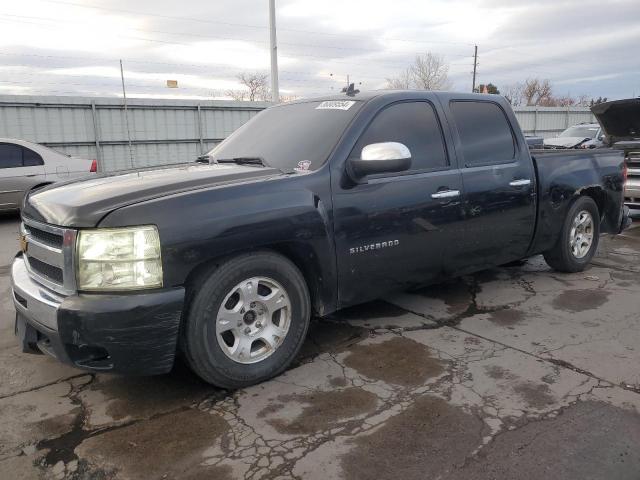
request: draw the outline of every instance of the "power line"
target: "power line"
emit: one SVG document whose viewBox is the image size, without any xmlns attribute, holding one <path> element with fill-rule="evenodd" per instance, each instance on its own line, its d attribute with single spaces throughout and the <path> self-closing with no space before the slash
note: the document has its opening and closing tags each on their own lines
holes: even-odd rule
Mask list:
<svg viewBox="0 0 640 480">
<path fill-rule="evenodd" d="M 233 37 L 217 35 L 201 34 L 190 32 L 174 32 L 162 30 L 130 28 L 128 30 L 146 33 L 152 33 L 208 39 L 217 40 L 225 40 L 240 41 L 265 45 L 269 45 L 268 41 L 254 39 L 243 37 Z M 283 42 L 278 44 L 294 47 L 317 48 L 346 51 L 355 51 L 377 53 L 380 49 L 338 46 L 331 45 Z M 57 22 L 73 23 L 77 25 L 81 25 L 85 22 L 66 19 L 50 19 L 52 18 L 7 14 L 0 14 L 0 16 L 25 19 L 39 20 L 49 22 L 48 24 L 43 24 L 21 20 L 17 22 L 46 26 L 50 28 L 58 28 Z M 172 42 L 138 37 L 124 36 L 118 34 L 119 37 L 140 40 L 153 41 L 172 44 L 189 45 L 181 42 Z M 451 57 L 470 58 L 470 55 L 454 54 L 446 54 L 446 56 Z M 424 52 L 401 52 L 404 54 L 418 55 Z"/>
<path fill-rule="evenodd" d="M 333 63 L 345 64 L 350 66 L 359 65 L 370 68 L 372 65 L 371 61 L 358 62 L 344 59 L 326 56 L 321 56 L 309 54 L 297 54 L 297 56 L 302 57 L 316 58 L 325 60 L 326 59 Z M 88 57 L 70 56 L 56 55 L 26 54 L 20 53 L 14 54 L 10 53 L 0 52 L 0 55 L 11 56 L 26 56 L 46 58 L 53 58 L 70 59 L 96 61 L 96 57 Z M 173 63 L 169 62 L 156 62 L 144 60 L 131 59 L 127 59 L 127 62 L 143 63 L 163 65 L 180 66 L 193 66 L 199 68 L 206 68 L 206 66 L 201 65 Z M 384 65 L 397 68 L 405 68 L 409 62 L 395 61 L 375 60 L 375 65 Z M 449 62 L 452 67 L 471 65 L 470 63 Z M 239 67 L 231 67 L 227 64 L 221 64 L 211 63 L 208 65 L 220 65 L 224 68 L 234 68 L 237 70 L 243 70 Z M 103 60 L 117 62 L 117 60 L 109 57 L 102 57 Z M 304 72 L 297 72 L 303 75 Z"/>
<path fill-rule="evenodd" d="M 264 25 L 257 25 L 215 21 L 203 18 L 188 17 L 176 16 L 114 8 L 83 4 L 60 0 L 37 0 L 42 2 L 59 4 L 89 9 L 95 9 L 105 11 L 111 11 L 136 15 L 160 18 L 195 22 L 247 28 L 261 29 L 264 30 L 269 28 Z M 332 36 L 370 39 L 371 37 L 364 35 L 345 34 L 339 33 L 322 32 L 287 28 L 279 28 L 279 31 L 287 31 L 306 34 L 325 35 Z M 431 44 L 442 44 L 471 46 L 474 44 L 463 42 L 439 41 L 432 41 L 386 37 L 384 40 Z"/>
<path fill-rule="evenodd" d="M 289 82 L 311 82 L 324 79 L 328 80 L 332 79 L 331 74 L 316 74 L 305 72 L 292 72 L 280 69 L 280 73 L 285 73 L 284 79 Z M 22 70 L 18 70 L 13 73 L 20 77 L 33 77 L 42 78 L 43 75 L 54 76 L 58 78 L 63 77 L 85 78 L 90 77 L 99 77 L 104 78 L 104 76 L 97 73 L 93 74 L 79 74 L 51 71 L 45 72 L 29 73 Z M 364 73 L 358 73 L 358 77 L 363 77 L 367 79 L 380 80 L 386 80 L 387 77 L 374 76 Z M 216 78 L 230 78 L 237 79 L 236 74 L 222 74 L 218 72 L 211 72 L 212 75 L 215 74 Z M 25 64 L 23 65 L 15 65 L 19 67 L 27 67 L 31 70 L 35 68 L 31 65 Z M 313 78 L 307 79 L 295 78 L 295 75 L 305 76 Z M 0 68 L 0 73 L 10 71 L 10 68 Z M 175 72 L 164 72 L 165 77 L 175 74 Z M 122 59 L 129 63 L 133 63 L 133 61 L 126 59 Z M 209 76 L 200 74 L 199 77 L 204 77 Z M 160 72 L 153 72 L 159 75 Z M 190 74 L 179 74 L 182 75 L 192 75 Z M 147 81 L 154 81 L 152 78 Z M 238 71 L 234 67 L 233 71 Z M 51 68 L 57 68 L 52 65 Z M 67 68 L 61 66 L 58 68 Z M 144 74 L 147 72 L 138 72 Z M 139 79 L 143 81 L 146 79 Z M 127 84 L 131 86 L 134 84 Z"/>
</svg>

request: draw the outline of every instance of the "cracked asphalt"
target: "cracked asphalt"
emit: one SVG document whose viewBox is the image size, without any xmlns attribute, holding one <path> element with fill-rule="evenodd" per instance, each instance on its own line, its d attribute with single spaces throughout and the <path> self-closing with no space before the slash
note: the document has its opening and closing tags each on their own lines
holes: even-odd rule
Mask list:
<svg viewBox="0 0 640 480">
<path fill-rule="evenodd" d="M 552 272 L 540 257 L 416 291 L 399 294 L 341 312 L 326 320 L 314 320 L 308 340 L 296 364 L 280 378 L 232 393 L 205 385 L 180 364 L 170 375 L 146 378 L 85 374 L 46 357 L 21 354 L 14 339 L 8 268 L 17 244 L 18 219 L 3 216 L 0 227 L 0 479 L 325 479 L 640 479 L 640 225 L 618 237 L 604 237 L 591 269 L 574 275 Z"/>
</svg>

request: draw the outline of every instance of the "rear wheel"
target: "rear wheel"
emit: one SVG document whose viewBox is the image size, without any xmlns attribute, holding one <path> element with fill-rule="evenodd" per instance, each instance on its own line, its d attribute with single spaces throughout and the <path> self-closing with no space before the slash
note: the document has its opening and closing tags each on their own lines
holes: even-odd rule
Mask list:
<svg viewBox="0 0 640 480">
<path fill-rule="evenodd" d="M 554 269 L 563 272 L 576 272 L 584 270 L 594 256 L 598 246 L 600 230 L 600 220 L 598 208 L 593 199 L 589 197 L 580 197 L 570 207 L 559 238 L 555 246 L 544 254 L 545 261 Z"/>
<path fill-rule="evenodd" d="M 259 252 L 236 257 L 226 262 L 194 285 L 195 291 L 190 304 L 184 330 L 183 346 L 187 360 L 193 370 L 207 382 L 225 388 L 237 388 L 261 382 L 282 372 L 296 356 L 305 338 L 310 318 L 310 305 L 309 296 L 303 276 L 293 263 L 284 257 L 270 252 Z"/>
</svg>

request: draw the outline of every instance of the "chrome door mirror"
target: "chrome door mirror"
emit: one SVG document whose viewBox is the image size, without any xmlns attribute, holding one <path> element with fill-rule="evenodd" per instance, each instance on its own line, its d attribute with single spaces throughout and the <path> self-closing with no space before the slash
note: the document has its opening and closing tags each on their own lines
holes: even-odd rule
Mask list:
<svg viewBox="0 0 640 480">
<path fill-rule="evenodd" d="M 350 172 L 355 180 L 359 180 L 369 175 L 375 174 L 407 171 L 411 165 L 411 152 L 404 144 L 397 142 L 384 142 L 371 144 L 364 147 L 359 158 L 351 158 L 349 161 Z"/>
</svg>

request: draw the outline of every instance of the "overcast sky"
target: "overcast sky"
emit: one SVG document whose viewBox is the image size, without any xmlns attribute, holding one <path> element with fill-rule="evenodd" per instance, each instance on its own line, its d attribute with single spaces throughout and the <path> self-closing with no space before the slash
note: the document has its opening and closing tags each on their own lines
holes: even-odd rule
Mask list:
<svg viewBox="0 0 640 480">
<path fill-rule="evenodd" d="M 640 95 L 640 65 L 637 54 L 640 43 L 640 0 L 539 0 L 535 2 L 500 0 L 431 1 L 427 0 L 276 0 L 281 94 L 307 96 L 337 92 L 345 85 L 347 75 L 363 89 L 384 88 L 386 79 L 406 67 L 418 53 L 429 51 L 445 56 L 455 91 L 470 91 L 474 43 L 479 47 L 478 83 L 492 82 L 500 88 L 529 77 L 550 78 L 556 95 L 620 98 Z M 244 71 L 269 72 L 268 0 L 0 0 L 0 93 L 121 96 L 119 59 L 123 59 L 128 96 L 211 98 L 238 87 L 236 75 Z M 180 89 L 168 89 L 165 85 L 167 79 L 178 80 Z"/>
</svg>

